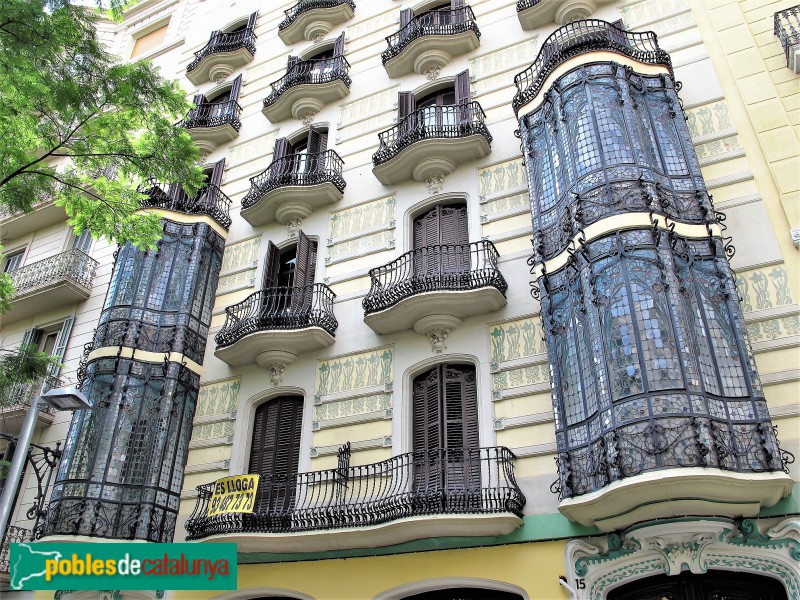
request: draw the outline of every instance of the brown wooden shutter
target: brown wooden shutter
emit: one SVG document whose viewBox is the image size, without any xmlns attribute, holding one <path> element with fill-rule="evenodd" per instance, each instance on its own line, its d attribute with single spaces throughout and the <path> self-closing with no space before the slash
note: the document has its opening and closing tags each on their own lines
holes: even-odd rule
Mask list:
<svg viewBox="0 0 800 600">
<path fill-rule="evenodd" d="M 400 22 L 399 26 L 402 30 L 413 18 L 413 13 L 412 9 L 401 9 L 400 14 Z"/>
<path fill-rule="evenodd" d="M 288 171 L 287 161 L 281 160 L 288 155 L 290 146 L 287 138 L 278 138 L 275 143 L 273 154 L 273 159 L 270 176 L 276 178 L 280 176 Z"/>
<path fill-rule="evenodd" d="M 248 19 L 247 26 L 248 29 L 254 30 L 256 23 L 256 22 L 258 15 L 258 11 L 256 11 L 251 14 Z"/>
<path fill-rule="evenodd" d="M 343 31 L 337 38 L 334 44 L 333 49 L 333 56 L 336 57 L 340 56 L 344 56 L 345 44 L 345 34 Z"/>
<path fill-rule="evenodd" d="M 296 250 L 296 261 L 294 277 L 294 289 L 292 293 L 292 311 L 298 311 L 307 310 L 311 306 L 312 292 L 308 287 L 314 283 L 314 275 L 316 259 L 316 252 L 315 243 L 302 232 L 302 230 L 298 232 L 298 240 Z"/>
<path fill-rule="evenodd" d="M 279 516 L 292 508 L 296 486 L 295 481 L 299 464 L 299 450 L 302 422 L 303 399 L 299 397 L 281 397 L 269 401 L 258 407 L 255 415 L 248 472 L 252 474 L 258 474 L 261 478 L 256 504 L 256 513 L 269 513 Z"/>
<path fill-rule="evenodd" d="M 307 172 L 311 173 L 324 170 L 325 164 L 324 156 L 320 156 L 327 148 L 327 139 L 328 135 L 326 131 L 310 126 L 307 141 Z"/>
<path fill-rule="evenodd" d="M 240 93 L 242 81 L 242 76 L 240 73 L 233 81 L 230 91 L 230 100 L 233 102 L 238 102 L 238 98 Z"/>
<path fill-rule="evenodd" d="M 266 290 L 277 286 L 280 266 L 280 253 L 277 247 L 272 241 L 268 241 L 264 265 L 264 270 L 262 280 L 262 289 Z"/>
<path fill-rule="evenodd" d="M 471 99 L 470 88 L 470 80 L 469 71 L 466 70 L 456 75 L 455 82 L 455 103 L 461 107 L 458 113 L 460 123 L 469 123 L 472 119 L 472 111 L 469 103 Z"/>
<path fill-rule="evenodd" d="M 401 120 L 414 111 L 414 106 L 415 102 L 413 93 L 409 92 L 399 92 L 398 97 L 398 120 Z"/>
<path fill-rule="evenodd" d="M 413 383 L 413 416 L 412 420 L 414 461 L 414 493 L 424 495 L 437 493 L 441 486 L 440 450 L 441 430 L 440 407 L 441 402 L 440 393 L 440 371 L 438 367 L 416 378 Z"/>
<path fill-rule="evenodd" d="M 197 106 L 199 106 L 205 103 L 206 103 L 206 98 L 204 94 L 196 94 L 193 99 L 193 103 Z"/>
<path fill-rule="evenodd" d="M 225 165 L 225 158 L 222 159 L 216 162 L 213 166 L 210 178 L 209 179 L 209 184 L 217 187 L 221 186 Z"/>
</svg>

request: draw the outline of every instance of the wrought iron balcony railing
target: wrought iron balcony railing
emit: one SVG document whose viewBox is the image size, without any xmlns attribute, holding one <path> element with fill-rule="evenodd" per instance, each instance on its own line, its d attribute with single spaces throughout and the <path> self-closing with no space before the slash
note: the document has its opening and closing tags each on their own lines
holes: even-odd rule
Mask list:
<svg viewBox="0 0 800 600">
<path fill-rule="evenodd" d="M 754 419 L 747 421 L 703 416 L 687 417 L 680 414 L 660 415 L 653 414 L 608 431 L 599 431 L 586 442 L 559 453 L 556 458 L 559 477 L 551 486 L 551 491 L 557 494 L 560 500 L 576 497 L 602 489 L 614 482 L 645 473 L 683 467 L 707 467 L 740 473 L 789 472 L 787 465 L 794 462 L 794 456 L 779 447 L 775 428 L 768 419 Z M 738 402 L 729 402 L 730 409 L 720 407 L 724 414 L 735 414 Z"/>
<path fill-rule="evenodd" d="M 570 58 L 587 52 L 604 50 L 618 53 L 644 63 L 665 65 L 672 74 L 671 60 L 667 52 L 659 47 L 656 34 L 652 31 L 644 32 L 628 32 L 605 21 L 593 19 L 572 22 L 559 28 L 545 40 L 533 64 L 525 70 L 515 76 L 514 80 L 517 90 L 512 105 L 516 112 L 539 94 L 548 75 L 558 66 Z"/>
<path fill-rule="evenodd" d="M 254 177 L 250 178 L 250 191 L 242 200 L 242 208 L 246 209 L 254 205 L 266 194 L 276 189 L 287 186 L 310 186 L 329 182 L 334 184 L 339 191 L 343 192 L 346 184 L 342 176 L 343 161 L 335 151 L 329 150 L 316 154 L 292 154 L 279 159 L 272 162 L 266 170 Z"/>
<path fill-rule="evenodd" d="M 779 39 L 787 59 L 787 66 L 790 66 L 792 55 L 796 46 L 800 45 L 800 4 L 774 14 L 774 33 Z"/>
<path fill-rule="evenodd" d="M 142 201 L 142 206 L 149 208 L 160 208 L 188 214 L 206 214 L 227 229 L 231 224 L 229 213 L 231 202 L 230 198 L 219 189 L 216 185 L 208 184 L 202 188 L 193 196 L 186 193 L 180 185 L 161 183 L 151 179 L 148 183 L 139 187 L 139 192 L 147 196 Z"/>
<path fill-rule="evenodd" d="M 222 102 L 201 104 L 190 110 L 184 120 L 178 124 L 186 129 L 205 128 L 211 128 L 229 124 L 238 132 L 241 126 L 240 116 L 241 112 L 241 107 L 235 100 L 228 100 Z"/>
<path fill-rule="evenodd" d="M 497 265 L 499 255 L 493 243 L 487 239 L 468 244 L 429 246 L 413 250 L 404 254 L 390 263 L 370 270 L 371 288 L 361 303 L 367 315 L 389 308 L 405 299 L 419 294 L 437 291 L 466 291 L 491 286 L 505 294 L 508 286 Z"/>
<path fill-rule="evenodd" d="M 306 84 L 322 84 L 340 80 L 349 88 L 351 80 L 348 74 L 350 66 L 344 56 L 335 56 L 330 58 L 299 61 L 289 68 L 284 76 L 271 84 L 271 90 L 269 94 L 264 100 L 263 105 L 268 108 L 277 102 L 283 93 L 295 86 Z"/>
<path fill-rule="evenodd" d="M 521 12 L 528 9 L 540 4 L 543 0 L 517 0 L 516 8 L 517 12 Z"/>
<path fill-rule="evenodd" d="M 284 11 L 286 16 L 284 20 L 280 22 L 278 26 L 281 31 L 291 26 L 301 14 L 310 10 L 318 8 L 333 8 L 345 4 L 349 5 L 352 10 L 355 11 L 355 3 L 351 0 L 301 0 L 291 8 Z"/>
<path fill-rule="evenodd" d="M 19 543 L 32 541 L 32 532 L 27 529 L 15 526 L 8 526 L 4 537 L 0 545 L 0 573 L 9 573 L 10 543 Z"/>
<path fill-rule="evenodd" d="M 32 400 L 37 396 L 51 389 L 59 388 L 67 385 L 63 381 L 56 377 L 46 376 L 30 382 L 14 384 L 10 390 L 8 397 L 1 399 L 0 408 L 5 410 L 14 409 L 23 409 L 31 406 Z M 40 411 L 50 414 L 55 414 L 55 408 L 44 402 L 40 402 L 38 406 Z"/>
<path fill-rule="evenodd" d="M 219 347 L 228 347 L 251 333 L 273 330 L 297 330 L 313 327 L 320 327 L 333 336 L 338 324 L 333 312 L 333 300 L 336 296 L 329 287 L 323 284 L 313 284 L 302 288 L 288 287 L 274 287 L 256 292 L 243 301 L 226 308 L 226 321 L 215 339 Z"/>
<path fill-rule="evenodd" d="M 15 297 L 30 293 L 68 279 L 90 290 L 98 263 L 82 251 L 78 249 L 72 249 L 62 253 L 24 266 L 12 272 L 11 276 L 15 289 Z"/>
<path fill-rule="evenodd" d="M 251 532 L 256 533 L 280 533 L 373 526 L 404 518 L 423 515 L 511 513 L 520 517 L 526 500 L 515 480 L 513 464 L 516 458 L 509 449 L 502 447 L 421 450 L 400 455 L 381 462 L 360 466 L 349 466 L 349 460 L 340 460 L 338 468 L 283 477 L 262 478 L 259 483 L 254 514 L 235 514 L 207 517 L 213 484 L 198 485 L 198 500 L 193 513 L 186 523 L 189 540 L 201 539 L 214 534 Z"/>
<path fill-rule="evenodd" d="M 430 139 L 458 139 L 477 134 L 483 135 L 490 144 L 493 139 L 485 124 L 485 115 L 479 102 L 471 101 L 462 104 L 425 107 L 412 112 L 391 128 L 379 134 L 379 149 L 373 156 L 373 162 L 375 166 L 385 163 L 394 158 L 407 147 L 419 141 Z"/>
<path fill-rule="evenodd" d="M 424 36 L 433 35 L 452 35 L 464 33 L 468 31 L 474 31 L 477 37 L 480 37 L 480 32 L 477 26 L 472 8 L 467 6 L 454 9 L 443 9 L 430 11 L 412 18 L 410 22 L 397 32 L 386 37 L 388 47 L 382 54 L 382 61 L 384 65 L 390 60 L 399 55 L 411 42 Z"/>
<path fill-rule="evenodd" d="M 220 53 L 233 52 L 242 48 L 246 48 L 251 54 L 255 54 L 255 42 L 257 37 L 252 28 L 246 28 L 239 31 L 226 33 L 217 31 L 212 34 L 207 44 L 201 49 L 194 53 L 195 58 L 187 67 L 187 72 L 194 71 L 205 57 L 213 54 Z"/>
</svg>

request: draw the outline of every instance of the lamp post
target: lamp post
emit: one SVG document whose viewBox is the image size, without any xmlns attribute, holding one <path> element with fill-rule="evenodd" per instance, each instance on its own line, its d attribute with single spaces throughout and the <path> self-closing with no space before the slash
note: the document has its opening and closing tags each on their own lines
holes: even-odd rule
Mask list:
<svg viewBox="0 0 800 600">
<path fill-rule="evenodd" d="M 70 386 L 50 390 L 40 395 L 34 396 L 28 409 L 19 435 L 9 471 L 0 498 L 0 542 L 5 539 L 6 529 L 13 509 L 13 505 L 30 447 L 32 436 L 35 428 L 40 402 L 44 402 L 59 410 L 72 410 L 90 408 L 92 404 L 76 386 Z"/>
</svg>

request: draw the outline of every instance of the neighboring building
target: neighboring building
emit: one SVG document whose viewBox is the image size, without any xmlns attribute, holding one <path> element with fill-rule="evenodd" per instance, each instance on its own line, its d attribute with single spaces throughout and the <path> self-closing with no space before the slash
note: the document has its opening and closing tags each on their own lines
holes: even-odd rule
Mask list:
<svg viewBox="0 0 800 600">
<path fill-rule="evenodd" d="M 101 23 L 101 37 L 119 56 L 151 60 L 188 90 L 196 105 L 182 122 L 202 150 L 209 185 L 193 199 L 175 185 L 150 182 L 146 205 L 164 218 L 165 238 L 154 254 L 73 237 L 59 208 L 44 202 L 34 213 L 0 218 L 8 270 L 19 280 L 19 298 L 0 324 L 4 348 L 29 340 L 63 357 L 62 381 L 82 380 L 96 407 L 74 416 L 41 413 L 40 447 L 67 441 L 42 524 L 45 540 L 236 541 L 239 545 L 239 592 L 166 592 L 173 599 L 448 599 L 800 597 L 800 473 L 790 454 L 800 452 L 800 259 L 800 100 L 798 7 L 764 0 L 455 0 L 404 4 L 391 0 L 311 0 L 283 3 L 147 0 L 129 10 L 121 23 Z M 212 484 L 219 478 L 248 472 L 261 475 L 255 513 L 207 517 Z M 38 480 L 29 471 L 11 524 L 30 531 Z M 6 409 L 4 422 L 12 435 L 24 409 Z M 63 593 L 60 598 L 103 598 L 98 592 Z"/>
</svg>

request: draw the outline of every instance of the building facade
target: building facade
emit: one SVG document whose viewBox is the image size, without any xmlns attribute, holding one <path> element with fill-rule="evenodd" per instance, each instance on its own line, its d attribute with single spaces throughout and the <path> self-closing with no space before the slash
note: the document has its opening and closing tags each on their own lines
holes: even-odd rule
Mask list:
<svg viewBox="0 0 800 600">
<path fill-rule="evenodd" d="M 800 451 L 800 305 L 800 103 L 798 11 L 791 3 L 744 0 L 463 0 L 418 2 L 330 0 L 280 3 L 148 0 L 98 29 L 107 46 L 126 60 L 148 59 L 183 85 L 195 105 L 181 123 L 203 152 L 208 186 L 191 198 L 174 182 L 143 184 L 144 208 L 162 216 L 165 238 L 151 254 L 70 235 L 61 209 L 44 202 L 31 214 L 3 216 L 0 231 L 19 294 L 0 329 L 4 348 L 28 341 L 64 358 L 52 381 L 80 382 L 96 406 L 75 415 L 41 413 L 38 451 L 64 444 L 49 487 L 29 468 L 12 521 L 19 539 L 235 542 L 239 545 L 239 589 L 234 592 L 152 592 L 148 597 L 237 599 L 600 599 L 800 596 L 800 474 L 791 459 Z M 254 513 L 207 515 L 214 481 L 240 473 L 260 475 Z M 6 432 L 18 430 L 27 390 L 20 390 L 20 405 L 3 409 Z M 105 592 L 59 592 L 59 598 L 101 598 Z"/>
</svg>

